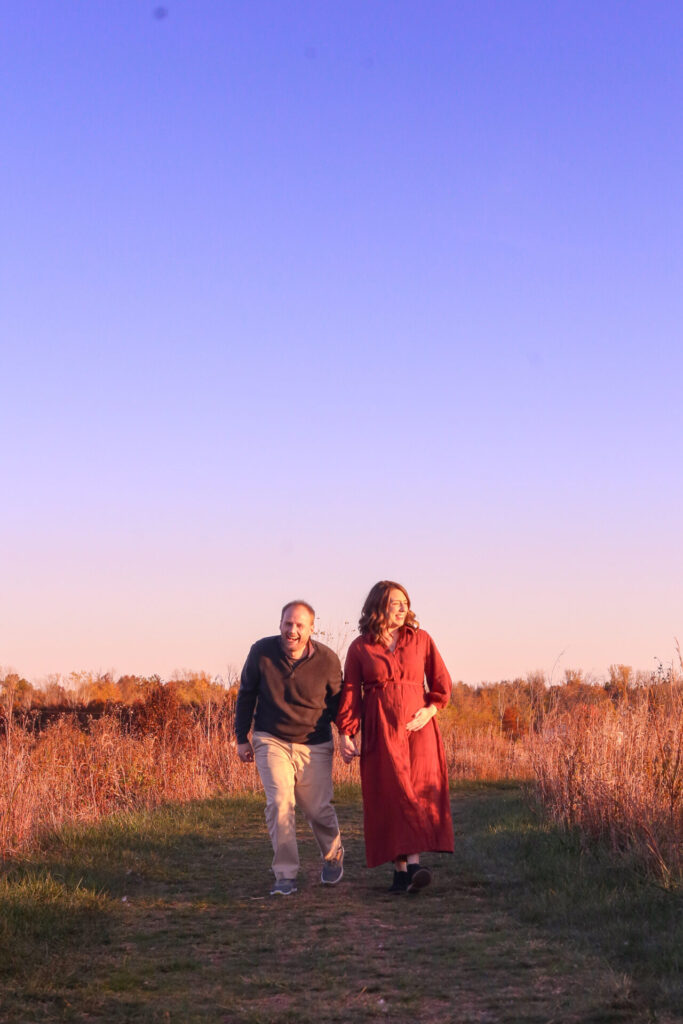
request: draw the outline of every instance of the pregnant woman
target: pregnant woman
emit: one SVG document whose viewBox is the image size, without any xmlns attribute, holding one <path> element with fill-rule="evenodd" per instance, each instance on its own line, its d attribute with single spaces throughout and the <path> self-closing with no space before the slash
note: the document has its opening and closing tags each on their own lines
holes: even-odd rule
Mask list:
<svg viewBox="0 0 683 1024">
<path fill-rule="evenodd" d="M 417 892 L 431 882 L 431 872 L 419 863 L 422 851 L 453 852 L 453 836 L 446 765 L 441 737 L 435 718 L 437 709 L 449 703 L 451 679 L 433 640 L 419 625 L 412 610 L 406 589 L 396 582 L 383 580 L 374 585 L 365 601 L 359 622 L 360 636 L 351 644 L 346 660 L 341 698 L 336 723 L 340 733 L 340 753 L 347 764 L 359 753 L 356 735 L 361 732 L 360 759 L 366 853 L 368 868 L 392 861 L 395 867 L 390 893 Z"/>
</svg>

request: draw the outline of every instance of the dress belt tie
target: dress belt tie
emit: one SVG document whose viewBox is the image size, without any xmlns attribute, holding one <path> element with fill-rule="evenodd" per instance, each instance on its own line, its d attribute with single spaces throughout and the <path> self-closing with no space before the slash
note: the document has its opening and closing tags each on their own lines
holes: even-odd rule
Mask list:
<svg viewBox="0 0 683 1024">
<path fill-rule="evenodd" d="M 381 680 L 363 681 L 363 687 L 365 691 L 376 689 L 383 689 L 387 684 L 397 682 L 393 677 L 389 677 L 385 680 Z M 402 685 L 407 686 L 411 686 L 423 689 L 424 684 L 421 682 L 410 680 L 400 679 L 398 682 Z"/>
</svg>

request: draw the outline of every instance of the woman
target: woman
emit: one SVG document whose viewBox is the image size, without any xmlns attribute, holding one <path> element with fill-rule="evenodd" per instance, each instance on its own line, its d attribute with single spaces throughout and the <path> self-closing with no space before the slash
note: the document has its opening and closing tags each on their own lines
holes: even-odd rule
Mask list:
<svg viewBox="0 0 683 1024">
<path fill-rule="evenodd" d="M 340 753 L 347 764 L 359 753 L 354 739 L 362 725 L 360 754 L 366 852 L 368 868 L 393 860 L 395 869 L 390 893 L 415 892 L 431 883 L 430 871 L 419 863 L 421 851 L 453 852 L 453 833 L 449 801 L 448 780 L 442 742 L 435 718 L 437 709 L 446 705 L 451 693 L 451 679 L 431 637 L 420 629 L 404 587 L 387 580 L 377 583 L 367 596 L 359 622 L 360 635 L 350 646 L 346 660 L 341 698 L 336 723 L 340 732 Z"/>
</svg>

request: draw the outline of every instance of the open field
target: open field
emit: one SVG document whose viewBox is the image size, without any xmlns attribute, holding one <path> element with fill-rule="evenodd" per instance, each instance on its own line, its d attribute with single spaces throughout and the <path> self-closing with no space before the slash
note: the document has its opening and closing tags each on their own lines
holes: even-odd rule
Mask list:
<svg viewBox="0 0 683 1024">
<path fill-rule="evenodd" d="M 74 713 L 60 713 L 41 728 L 33 728 L 30 714 L 16 720 L 0 718 L 0 762 L 0 858 L 20 855 L 31 849 L 54 830 L 71 823 L 93 823 L 119 811 L 149 810 L 169 801 L 184 801 L 260 790 L 256 767 L 243 765 L 237 757 L 233 729 L 233 697 L 218 705 L 210 701 L 196 706 L 180 705 L 168 688 L 158 687 L 130 713 L 130 708 L 108 707 L 97 717 L 85 707 Z M 529 754 L 523 744 L 514 742 L 490 726 L 474 729 L 459 726 L 445 718 L 443 728 L 449 774 L 452 779 L 494 779 L 530 776 Z M 358 763 L 349 768 L 335 758 L 334 782 L 359 781 Z"/>
<path fill-rule="evenodd" d="M 665 884 L 679 884 L 683 878 L 683 691 L 680 680 L 669 677 L 653 685 L 607 689 L 570 681 L 555 693 L 532 679 L 529 684 L 507 684 L 474 693 L 455 688 L 453 701 L 439 716 L 451 780 L 534 779 L 537 797 L 552 820 L 568 828 L 579 828 L 589 843 L 598 840 Z M 38 705 L 13 714 L 0 710 L 0 857 L 14 857 L 30 851 L 54 830 L 71 823 L 93 823 L 121 811 L 150 810 L 169 801 L 187 801 L 260 790 L 256 771 L 238 762 L 232 725 L 235 692 L 206 685 L 202 700 L 181 701 L 177 687 L 156 681 L 131 703 L 90 702 L 55 713 Z M 357 763 L 351 770 L 336 759 L 334 776 L 336 784 L 359 780 Z"/>
<path fill-rule="evenodd" d="M 355 786 L 339 787 L 338 806 L 347 852 L 346 873 L 340 886 L 330 891 L 319 886 L 317 851 L 306 827 L 301 830 L 302 871 L 300 892 L 291 898 L 268 898 L 270 853 L 260 794 L 217 798 L 111 818 L 96 825 L 63 830 L 29 857 L 6 868 L 0 890 L 0 1021 L 4 1024 L 50 1022 L 250 1022 L 461 1022 L 673 1022 L 682 1020 L 681 953 L 683 938 L 680 891 L 666 890 L 581 847 L 577 840 L 536 819 L 517 784 L 460 784 L 453 793 L 457 854 L 430 856 L 436 875 L 432 888 L 413 898 L 387 896 L 388 869 L 364 868 L 359 792 Z"/>
</svg>

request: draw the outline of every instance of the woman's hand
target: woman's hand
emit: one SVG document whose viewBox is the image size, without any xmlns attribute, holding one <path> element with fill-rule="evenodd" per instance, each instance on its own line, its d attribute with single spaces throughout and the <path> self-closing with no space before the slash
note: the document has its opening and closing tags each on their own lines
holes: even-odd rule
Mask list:
<svg viewBox="0 0 683 1024">
<path fill-rule="evenodd" d="M 339 734 L 339 749 L 342 759 L 345 764 L 349 764 L 353 761 L 354 757 L 359 756 L 360 753 L 353 738 L 344 734 Z"/>
<path fill-rule="evenodd" d="M 437 708 L 433 705 L 427 705 L 417 710 L 412 719 L 408 722 L 406 727 L 408 731 L 417 731 L 423 728 L 436 714 Z"/>
</svg>

